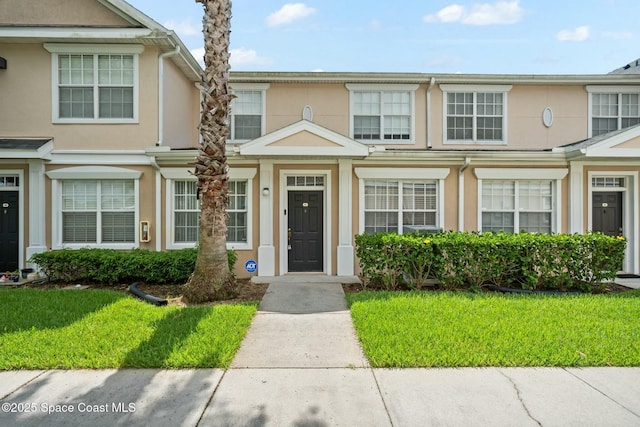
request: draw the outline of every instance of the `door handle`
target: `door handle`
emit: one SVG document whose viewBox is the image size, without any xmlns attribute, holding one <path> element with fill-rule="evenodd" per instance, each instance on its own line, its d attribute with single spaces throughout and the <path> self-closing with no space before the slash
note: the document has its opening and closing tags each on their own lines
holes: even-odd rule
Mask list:
<svg viewBox="0 0 640 427">
<path fill-rule="evenodd" d="M 292 250 L 291 240 L 292 234 L 292 229 L 290 228 L 288 228 L 287 237 L 288 235 L 288 245 L 287 249 L 290 250 Z"/>
</svg>

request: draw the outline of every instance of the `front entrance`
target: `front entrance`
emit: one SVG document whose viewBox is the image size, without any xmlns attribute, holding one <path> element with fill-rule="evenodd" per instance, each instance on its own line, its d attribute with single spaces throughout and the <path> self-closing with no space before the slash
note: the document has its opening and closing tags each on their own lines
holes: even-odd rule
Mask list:
<svg viewBox="0 0 640 427">
<path fill-rule="evenodd" d="M 19 193 L 16 191 L 0 191 L 0 272 L 10 271 L 14 271 L 18 269 L 19 259 Z"/>
<path fill-rule="evenodd" d="M 288 272 L 322 272 L 324 263 L 323 256 L 324 251 L 323 242 L 324 237 L 323 220 L 323 191 L 288 191 L 288 228 L 287 232 L 288 256 Z"/>
<path fill-rule="evenodd" d="M 623 192 L 593 192 L 592 228 L 593 231 L 598 231 L 610 236 L 619 236 L 623 235 L 623 218 L 622 214 L 623 210 Z"/>
</svg>

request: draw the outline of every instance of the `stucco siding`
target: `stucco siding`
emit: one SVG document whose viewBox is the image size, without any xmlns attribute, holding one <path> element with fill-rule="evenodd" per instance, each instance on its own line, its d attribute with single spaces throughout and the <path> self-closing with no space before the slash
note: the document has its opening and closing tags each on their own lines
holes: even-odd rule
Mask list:
<svg viewBox="0 0 640 427">
<path fill-rule="evenodd" d="M 0 25 L 43 26 L 58 26 L 128 27 L 133 27 L 131 24 L 96 1 L 76 0 L 1 0 L 0 5 Z"/>
</svg>

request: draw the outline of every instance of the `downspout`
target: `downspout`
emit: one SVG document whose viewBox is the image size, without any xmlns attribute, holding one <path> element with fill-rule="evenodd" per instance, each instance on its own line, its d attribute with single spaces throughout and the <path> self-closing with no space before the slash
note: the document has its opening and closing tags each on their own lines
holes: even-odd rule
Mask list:
<svg viewBox="0 0 640 427">
<path fill-rule="evenodd" d="M 470 166 L 471 160 L 469 156 L 466 156 L 464 163 L 459 170 L 458 185 L 458 231 L 464 231 L 464 219 L 465 221 L 464 210 L 465 206 L 464 205 L 465 196 L 464 189 L 464 171 Z"/>
<path fill-rule="evenodd" d="M 435 83 L 435 78 L 431 77 L 429 85 L 427 89 L 426 99 L 427 109 L 426 113 L 427 131 L 427 149 L 432 148 L 431 131 L 431 91 Z"/>
<path fill-rule="evenodd" d="M 158 68 L 158 141 L 155 146 L 162 146 L 163 142 L 164 134 L 164 125 L 163 121 L 164 111 L 164 59 L 171 56 L 177 55 L 180 51 L 180 46 L 176 46 L 174 50 L 159 55 Z"/>
<path fill-rule="evenodd" d="M 164 60 L 165 58 L 179 54 L 181 46 L 177 45 L 173 51 L 166 52 L 159 55 L 158 66 L 158 140 L 155 145 L 159 147 L 163 145 L 164 133 Z M 155 171 L 155 245 L 156 251 L 162 251 L 162 229 L 161 225 L 162 217 L 161 188 L 161 181 L 162 183 L 160 168 L 156 160 L 155 155 L 151 159 L 151 163 Z"/>
</svg>

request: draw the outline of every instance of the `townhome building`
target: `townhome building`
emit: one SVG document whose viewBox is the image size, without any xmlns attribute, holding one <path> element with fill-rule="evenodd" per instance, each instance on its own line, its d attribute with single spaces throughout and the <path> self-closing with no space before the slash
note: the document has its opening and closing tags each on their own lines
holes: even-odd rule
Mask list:
<svg viewBox="0 0 640 427">
<path fill-rule="evenodd" d="M 551 233 L 584 233 L 592 230 L 625 237 L 628 242 L 623 270 L 639 274 L 640 68 L 636 61 L 603 75 L 481 75 L 414 73 L 231 72 L 230 85 L 233 92 L 227 148 L 230 170 L 227 245 L 240 255 L 235 273 L 244 278 L 244 262 L 255 260 L 261 277 L 306 273 L 347 276 L 359 273 L 353 240 L 357 233 L 457 230 Z M 175 34 L 121 0 L 63 0 L 34 14 L 35 0 L 10 0 L 0 3 L 0 91 L 6 101 L 0 104 L 0 242 L 0 270 L 25 266 L 32 254 L 51 249 L 90 247 L 125 249 L 173 250 L 196 246 L 199 208 L 193 171 L 198 145 L 200 67 Z"/>
</svg>

